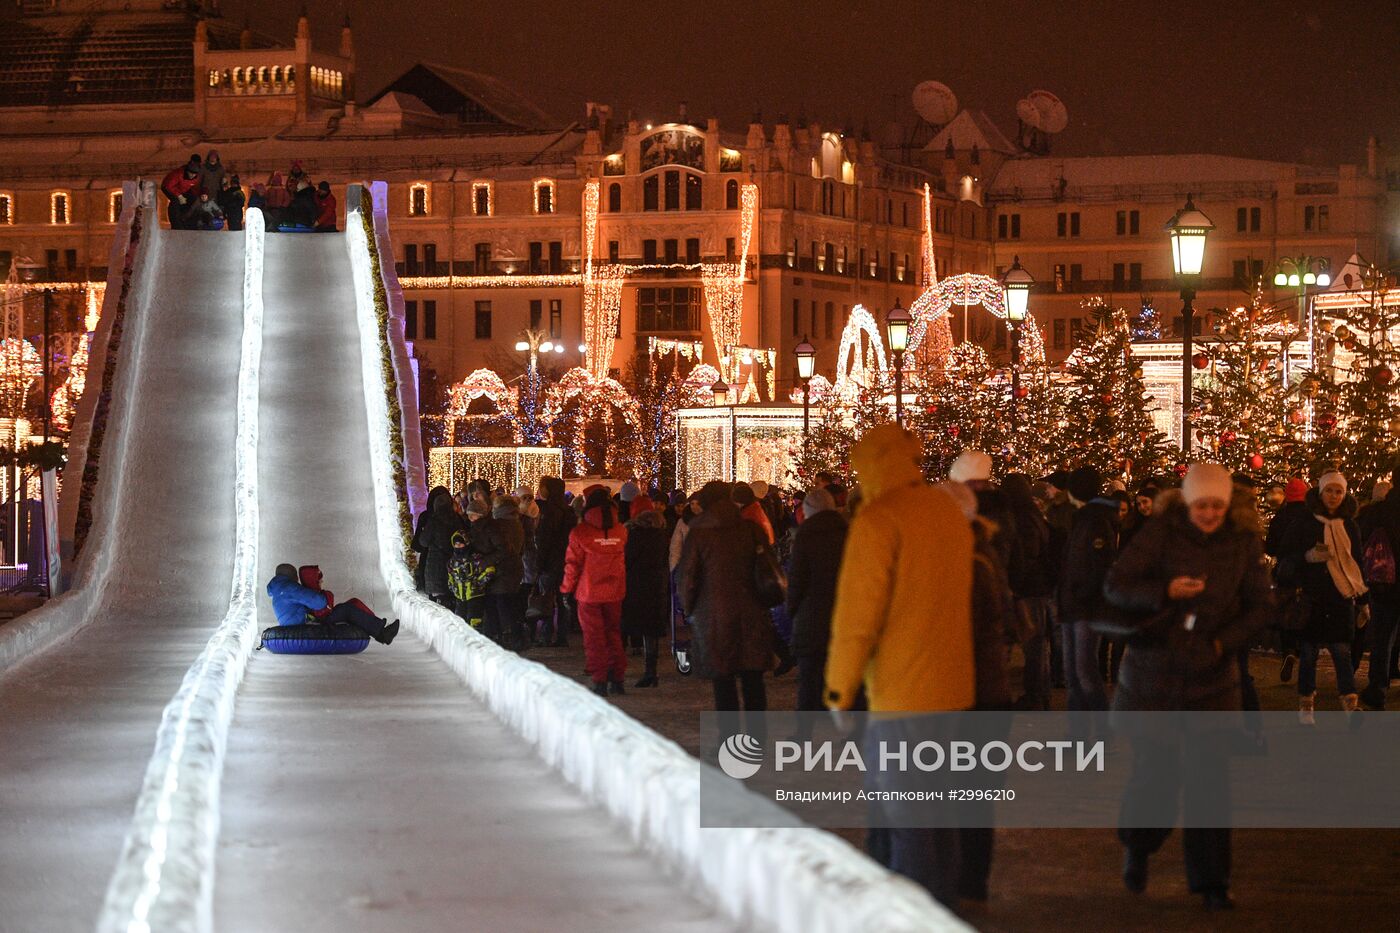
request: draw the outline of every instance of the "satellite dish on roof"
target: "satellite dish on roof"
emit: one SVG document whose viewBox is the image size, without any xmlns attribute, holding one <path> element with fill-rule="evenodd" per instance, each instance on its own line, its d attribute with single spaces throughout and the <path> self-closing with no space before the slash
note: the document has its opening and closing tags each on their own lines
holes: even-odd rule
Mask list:
<svg viewBox="0 0 1400 933">
<path fill-rule="evenodd" d="M 1064 130 L 1068 123 L 1068 115 L 1066 107 L 1056 95 L 1046 90 L 1033 90 L 1025 100 L 1031 103 L 1039 114 L 1039 123 L 1034 125 L 1047 134 L 1055 134 Z"/>
<path fill-rule="evenodd" d="M 1016 110 L 1019 121 L 1026 126 L 1036 129 L 1040 128 L 1041 118 L 1040 112 L 1033 102 L 1028 99 L 1024 98 L 1017 103 Z"/>
<path fill-rule="evenodd" d="M 922 82 L 913 89 L 912 100 L 915 110 L 921 118 L 930 124 L 941 126 L 950 122 L 957 112 L 958 104 L 956 96 L 944 83 L 931 80 Z"/>
</svg>

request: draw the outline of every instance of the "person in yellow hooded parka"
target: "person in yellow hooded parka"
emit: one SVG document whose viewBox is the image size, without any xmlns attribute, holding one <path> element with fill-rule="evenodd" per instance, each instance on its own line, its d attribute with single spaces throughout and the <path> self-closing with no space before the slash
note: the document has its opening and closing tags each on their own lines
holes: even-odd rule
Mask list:
<svg viewBox="0 0 1400 933">
<path fill-rule="evenodd" d="M 971 612 L 973 533 L 966 518 L 950 495 L 925 483 L 920 466 L 922 451 L 916 436 L 888 423 L 868 431 L 852 451 L 851 463 L 862 489 L 863 503 L 849 528 L 838 584 L 825 677 L 829 709 L 849 709 L 864 681 L 871 711 L 932 712 L 971 709 L 975 699 L 974 657 Z"/>
</svg>

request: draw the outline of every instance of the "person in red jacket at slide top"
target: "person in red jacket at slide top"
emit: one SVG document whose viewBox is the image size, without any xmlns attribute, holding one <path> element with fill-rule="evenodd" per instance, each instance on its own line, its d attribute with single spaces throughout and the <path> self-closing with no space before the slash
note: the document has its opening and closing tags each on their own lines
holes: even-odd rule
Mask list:
<svg viewBox="0 0 1400 933">
<path fill-rule="evenodd" d="M 317 214 L 315 228 L 316 232 L 337 232 L 337 200 L 332 192 L 330 184 L 322 180 L 317 187 L 315 197 L 317 208 Z"/>
<path fill-rule="evenodd" d="M 621 631 L 621 609 L 626 590 L 625 558 L 626 528 L 620 524 L 608 491 L 604 486 L 593 486 L 586 493 L 583 520 L 571 531 L 565 557 L 564 577 L 559 591 L 575 597 L 584 643 L 587 669 L 594 681 L 593 692 L 602 696 L 625 693 L 626 658 Z"/>
<path fill-rule="evenodd" d="M 174 168 L 165 176 L 161 184 L 161 190 L 169 200 L 167 215 L 171 229 L 184 229 L 189 227 L 188 219 L 201 191 L 201 157 L 197 154 L 193 154 L 185 165 Z"/>
</svg>

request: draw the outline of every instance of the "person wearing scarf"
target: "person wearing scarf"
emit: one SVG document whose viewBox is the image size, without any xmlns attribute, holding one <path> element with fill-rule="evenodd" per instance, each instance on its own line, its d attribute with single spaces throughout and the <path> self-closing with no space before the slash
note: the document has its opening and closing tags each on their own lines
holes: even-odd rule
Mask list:
<svg viewBox="0 0 1400 933">
<path fill-rule="evenodd" d="M 1348 493 L 1347 479 L 1338 471 L 1329 471 L 1318 478 L 1315 489 L 1309 491 L 1305 500 L 1314 520 L 1294 522 L 1286 529 L 1278 558 L 1302 588 L 1308 609 L 1308 619 L 1301 633 L 1300 662 L 1298 675 L 1299 719 L 1305 726 L 1314 724 L 1317 661 L 1321 648 L 1326 647 L 1333 661 L 1341 707 L 1349 713 L 1358 709 L 1351 644 L 1358 621 L 1363 627 L 1368 619 L 1367 590 L 1360 568 L 1362 543 L 1355 519 L 1358 504 Z"/>
</svg>

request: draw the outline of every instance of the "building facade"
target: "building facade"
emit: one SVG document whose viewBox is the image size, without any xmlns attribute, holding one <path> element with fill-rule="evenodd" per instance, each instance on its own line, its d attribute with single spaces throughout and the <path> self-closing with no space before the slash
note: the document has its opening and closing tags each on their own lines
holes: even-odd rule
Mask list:
<svg viewBox="0 0 1400 933">
<path fill-rule="evenodd" d="M 1373 149 L 1368 165 L 1326 169 L 1213 155 L 1059 158 L 1013 145 L 981 112 L 963 111 L 916 150 L 877 146 L 868 133 L 782 117 L 727 129 L 714 120 L 692 121 L 682 106 L 666 124 L 615 118 L 611 107 L 589 103 L 574 121 L 554 119 L 498 79 L 454 67 L 419 62 L 371 96 L 356 85 L 354 35 L 347 21 L 335 51 L 314 49 L 305 16 L 289 44 L 229 23 L 203 4 L 137 0 L 107 4 L 54 0 L 32 4 L 0 45 L 0 272 L 23 256 L 39 264 L 51 280 L 100 281 L 125 179 L 158 178 L 193 152 L 216 149 L 246 188 L 299 160 L 315 180 L 388 182 L 395 247 L 415 356 L 444 383 L 483 367 L 518 373 L 526 357 L 513 349 L 526 329 L 539 330 L 561 350 L 547 357 L 560 368 L 582 363 L 585 294 L 600 282 L 618 314 L 608 369 L 619 373 L 654 340 L 694 348 L 713 364 L 727 342 L 774 371 L 751 374 L 763 398 L 786 398 L 796 379 L 792 348 L 805 337 L 816 347 L 818 372 L 834 373 L 843 325 L 857 304 L 880 316 L 897 300 L 907 307 L 920 291 L 926 234 L 938 273 L 1001 274 L 1017 256 L 1037 281 L 1031 304 L 1052 360 L 1067 356 L 1084 324 L 1081 300 L 1099 294 L 1132 311 L 1149 302 L 1170 328 L 1179 308 L 1163 226 L 1190 193 L 1214 222 L 1197 308 L 1240 305 L 1259 275 L 1268 283 L 1281 256 L 1315 255 L 1338 267 L 1353 253 L 1385 259 L 1385 186 Z M 979 310 L 954 308 L 953 332 L 1004 354 L 1007 331 Z M 735 300 L 741 312 L 729 323 L 713 311 Z"/>
</svg>

